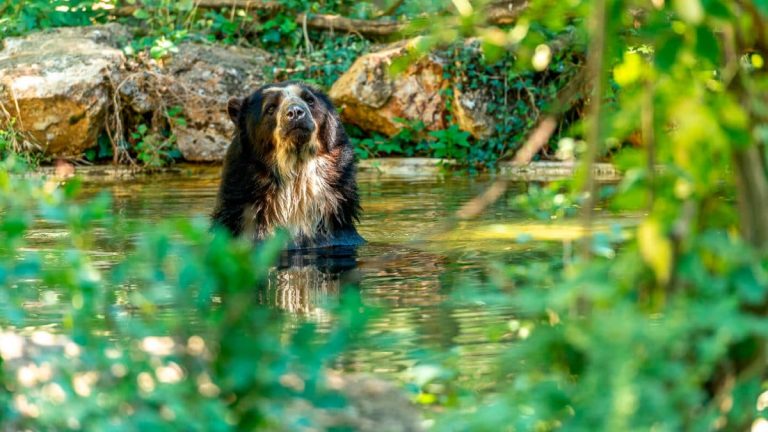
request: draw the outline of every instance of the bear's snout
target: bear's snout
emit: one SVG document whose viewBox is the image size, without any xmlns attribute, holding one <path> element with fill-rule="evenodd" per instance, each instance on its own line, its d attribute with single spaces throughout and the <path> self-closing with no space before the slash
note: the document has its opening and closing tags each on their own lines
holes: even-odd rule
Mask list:
<svg viewBox="0 0 768 432">
<path fill-rule="evenodd" d="M 279 113 L 279 123 L 280 135 L 286 140 L 285 143 L 297 150 L 303 150 L 304 145 L 311 141 L 311 138 L 316 126 L 308 107 L 303 101 L 293 98 L 284 101 Z"/>
<path fill-rule="evenodd" d="M 294 121 L 298 121 L 305 117 L 306 113 L 303 107 L 296 104 L 287 107 L 285 115 L 288 120 L 292 122 Z"/>
</svg>

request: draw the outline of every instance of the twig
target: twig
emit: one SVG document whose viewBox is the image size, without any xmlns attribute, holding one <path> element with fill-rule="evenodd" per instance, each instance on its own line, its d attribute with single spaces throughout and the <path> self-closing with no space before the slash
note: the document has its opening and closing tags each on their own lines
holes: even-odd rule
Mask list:
<svg viewBox="0 0 768 432">
<path fill-rule="evenodd" d="M 16 118 L 18 119 L 20 128 L 24 129 L 24 126 L 23 121 L 21 117 L 20 106 L 19 108 L 18 100 L 16 96 L 12 86 L 9 85 L 8 88 L 10 94 L 16 110 L 17 115 Z"/>
<path fill-rule="evenodd" d="M 456 213 L 456 218 L 463 220 L 473 219 L 480 215 L 485 209 L 497 201 L 504 193 L 507 189 L 509 183 L 505 180 L 497 180 L 482 193 L 463 205 Z"/>
<path fill-rule="evenodd" d="M 550 118 L 559 124 L 560 117 L 567 112 L 580 100 L 582 100 L 582 93 L 587 83 L 587 75 L 583 69 L 578 72 L 570 79 L 568 84 L 558 93 L 554 101 L 545 112 L 545 116 L 540 124 L 545 122 Z M 529 163 L 532 159 L 548 141 L 550 137 L 548 135 L 545 141 L 536 141 L 532 142 L 528 141 L 516 152 L 513 159 L 515 164 L 522 165 Z M 537 143 L 541 146 L 537 148 L 532 146 Z M 504 155 L 509 157 L 509 153 Z"/>
<path fill-rule="evenodd" d="M 313 50 L 313 48 L 311 42 L 309 38 L 307 27 L 307 15 L 303 13 L 302 27 L 305 44 L 307 52 L 307 54 L 311 54 Z"/>
<path fill-rule="evenodd" d="M 504 81 L 503 96 L 504 94 L 503 103 L 504 110 L 503 121 L 504 133 L 507 133 L 508 129 L 508 122 L 509 116 L 505 113 L 509 113 L 508 104 L 508 94 L 509 90 L 508 81 L 509 73 L 504 73 Z M 499 156 L 501 158 L 506 153 L 507 149 L 507 141 L 506 139 L 503 147 Z"/>
<path fill-rule="evenodd" d="M 524 91 L 528 95 L 531 105 L 531 107 L 535 114 L 535 116 L 534 120 L 538 120 L 540 116 L 540 111 L 536 105 L 536 102 L 535 97 L 528 87 L 526 86 L 522 86 Z M 523 80 L 519 78 L 521 82 Z"/>
<path fill-rule="evenodd" d="M 655 146 L 654 123 L 654 106 L 653 102 L 654 86 L 651 80 L 646 80 L 641 116 L 641 126 L 643 143 L 647 153 L 647 164 L 649 191 L 649 195 L 648 210 L 651 211 L 655 198 L 656 181 L 655 180 L 656 163 Z"/>
<path fill-rule="evenodd" d="M 0 110 L 9 123 L 18 120 L 19 124 L 19 128 L 11 127 L 11 131 L 12 147 L 14 152 L 18 153 L 36 151 L 43 151 L 43 145 L 28 131 L 24 131 L 23 123 L 20 114 L 20 110 L 16 96 L 10 84 L 0 85 L 0 89 L 4 87 L 7 88 L 14 103 L 17 116 L 13 116 L 0 99 Z"/>
<path fill-rule="evenodd" d="M 539 124 L 530 135 L 528 139 L 521 148 L 517 151 L 513 160 L 513 164 L 517 166 L 525 165 L 529 164 L 535 155 L 545 146 L 556 129 L 558 124 L 557 118 L 553 116 L 546 116 Z"/>
<path fill-rule="evenodd" d="M 508 180 L 497 180 L 481 194 L 477 196 L 462 206 L 456 213 L 456 218 L 463 220 L 472 219 L 480 215 L 486 208 L 494 203 L 501 197 L 508 187 Z M 540 142 L 547 142 L 557 126 L 556 120 L 552 117 L 545 117 L 531 135 L 523 146 L 523 149 L 530 148 L 540 147 Z"/>
<path fill-rule="evenodd" d="M 385 9 L 375 14 L 376 17 L 378 18 L 391 15 L 404 3 L 404 0 L 396 0 Z"/>
<path fill-rule="evenodd" d="M 110 130 L 108 118 L 106 122 L 107 130 L 107 135 L 112 145 L 113 151 L 113 164 L 116 165 L 122 161 L 126 161 L 132 166 L 136 165 L 135 161 L 130 156 L 126 149 L 123 148 L 120 144 L 120 140 L 122 140 L 124 132 L 121 117 L 122 108 L 118 99 L 121 86 L 138 73 L 134 73 L 125 78 L 118 86 L 115 86 L 110 76 L 109 79 L 110 84 L 113 88 L 112 100 L 113 106 L 113 111 L 115 126 L 115 131 Z"/>
<path fill-rule="evenodd" d="M 186 17 L 184 25 L 185 28 L 190 28 L 192 24 L 192 20 L 193 18 L 196 14 L 199 6 L 200 0 L 195 0 L 193 6 L 190 10 Z M 233 9 L 233 14 L 234 12 L 234 7 Z"/>
<path fill-rule="evenodd" d="M 582 240 L 581 249 L 581 254 L 584 259 L 588 259 L 591 255 L 592 229 L 594 207 L 596 202 L 595 177 L 593 168 L 597 158 L 598 148 L 601 142 L 603 117 L 602 110 L 602 97 L 605 80 L 606 28 L 607 24 L 606 19 L 607 0 L 595 0 L 592 17 L 592 42 L 590 48 L 588 64 L 593 86 L 593 93 L 590 105 L 589 126 L 587 144 L 587 150 L 583 157 L 581 169 L 585 180 L 582 186 L 582 193 L 584 197 L 584 202 L 582 210 L 582 223 L 584 228 L 585 236 Z"/>
</svg>

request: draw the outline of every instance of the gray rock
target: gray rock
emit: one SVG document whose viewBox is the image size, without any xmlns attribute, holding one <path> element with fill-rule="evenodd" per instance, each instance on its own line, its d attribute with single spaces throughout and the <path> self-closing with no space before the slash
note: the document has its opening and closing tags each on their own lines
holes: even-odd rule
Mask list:
<svg viewBox="0 0 768 432">
<path fill-rule="evenodd" d="M 177 106 L 182 108 L 181 116 L 185 121 L 186 125 L 176 123 L 171 125 L 179 149 L 186 160 L 203 162 L 221 161 L 234 133 L 234 127 L 226 112 L 227 100 L 233 96 L 244 96 L 265 83 L 264 68 L 269 65 L 270 57 L 268 53 L 259 49 L 183 43 L 175 54 L 163 63 L 152 63 L 140 67 L 138 72 L 128 75 L 118 88 L 124 105 L 140 115 Z"/>
<path fill-rule="evenodd" d="M 318 432 L 332 430 L 346 430 L 362 432 L 419 432 L 423 430 L 421 417 L 419 411 L 406 397 L 403 391 L 391 383 L 372 376 L 360 374 L 349 374 L 329 371 L 326 377 L 328 387 L 339 392 L 346 401 L 345 407 L 338 409 L 318 408 L 301 399 L 297 399 L 283 408 L 281 423 L 275 430 L 297 430 L 305 432 Z"/>
<path fill-rule="evenodd" d="M 58 29 L 29 35 L 23 38 L 10 38 L 5 40 L 0 56 L 0 124 L 7 123 L 11 118 L 15 118 L 15 127 L 31 136 L 46 154 L 58 157 L 79 157 L 86 149 L 95 145 L 99 134 L 104 128 L 106 114 L 110 105 L 112 83 L 117 80 L 126 59 L 118 45 L 129 38 L 126 28 L 116 24 L 101 26 Z"/>
</svg>

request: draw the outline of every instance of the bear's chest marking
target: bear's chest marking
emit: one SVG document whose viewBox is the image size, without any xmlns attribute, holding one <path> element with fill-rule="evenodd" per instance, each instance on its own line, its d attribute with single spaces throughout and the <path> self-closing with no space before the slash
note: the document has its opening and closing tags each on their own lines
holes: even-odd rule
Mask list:
<svg viewBox="0 0 768 432">
<path fill-rule="evenodd" d="M 334 171 L 330 161 L 323 157 L 317 157 L 299 166 L 278 184 L 272 185 L 263 202 L 255 204 L 254 218 L 262 219 L 255 222 L 261 226 L 256 230 L 263 235 L 271 235 L 279 227 L 286 229 L 293 238 L 305 237 L 312 238 L 329 232 L 331 219 L 335 215 L 340 199 L 338 192 L 334 188 Z"/>
</svg>

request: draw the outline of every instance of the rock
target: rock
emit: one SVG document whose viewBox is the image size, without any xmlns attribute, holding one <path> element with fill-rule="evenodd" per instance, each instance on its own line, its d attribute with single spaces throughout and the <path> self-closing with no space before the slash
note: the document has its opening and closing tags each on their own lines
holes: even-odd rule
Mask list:
<svg viewBox="0 0 768 432">
<path fill-rule="evenodd" d="M 345 414 L 340 416 L 330 424 L 331 428 L 344 428 L 364 432 L 376 432 L 380 431 L 399 432 L 414 432 L 424 430 L 421 426 L 419 413 L 412 403 L 406 398 L 404 392 L 389 382 L 374 377 L 362 375 L 333 376 L 329 375 L 328 380 L 332 384 L 335 380 L 341 393 L 345 396 L 348 405 Z"/>
<path fill-rule="evenodd" d="M 269 64 L 270 58 L 268 52 L 258 49 L 182 43 L 175 54 L 163 64 L 150 64 L 148 68 L 129 75 L 118 89 L 124 104 L 139 115 L 178 106 L 182 109 L 180 116 L 184 118 L 184 122 L 171 122 L 177 145 L 184 158 L 189 161 L 221 161 L 234 133 L 234 127 L 226 112 L 226 103 L 231 96 L 244 96 L 265 83 L 264 70 Z"/>
<path fill-rule="evenodd" d="M 118 46 L 129 38 L 128 32 L 118 24 L 99 26 L 58 29 L 29 35 L 23 38 L 6 38 L 0 57 L 0 124 L 8 122 L 10 118 L 16 118 L 14 127 L 30 135 L 47 155 L 58 157 L 79 157 L 86 149 L 96 145 L 97 139 L 105 124 L 105 120 L 111 101 L 111 83 L 117 80 L 125 58 Z"/>
<path fill-rule="evenodd" d="M 495 132 L 496 120 L 488 111 L 488 105 L 493 95 L 485 89 L 473 89 L 462 92 L 454 88 L 453 114 L 453 118 L 459 128 L 469 133 L 476 138 L 486 138 L 490 136 Z"/>
<path fill-rule="evenodd" d="M 411 64 L 401 73 L 396 76 L 390 75 L 389 68 L 396 59 L 408 53 L 409 47 L 417 43 L 416 38 L 409 41 L 395 43 L 375 52 L 360 57 L 345 74 L 336 81 L 328 94 L 341 110 L 342 120 L 356 125 L 365 130 L 370 130 L 393 136 L 409 122 L 422 122 L 428 130 L 439 130 L 447 127 L 446 117 L 450 114 L 461 128 L 477 138 L 485 138 L 493 132 L 495 124 L 493 117 L 487 114 L 487 103 L 492 96 L 484 89 L 453 95 L 453 112 L 449 112 L 448 100 L 444 90 L 450 87 L 452 78 L 444 75 L 447 60 L 435 52 Z M 396 121 L 403 118 L 406 122 Z"/>
<path fill-rule="evenodd" d="M 387 381 L 363 374 L 348 374 L 329 371 L 326 377 L 328 387 L 338 392 L 346 402 L 342 408 L 319 408 L 302 399 L 296 399 L 282 409 L 282 426 L 277 430 L 297 430 L 307 432 L 337 430 L 345 430 L 363 432 L 416 432 L 424 430 L 418 410 L 406 397 L 403 391 Z"/>
<path fill-rule="evenodd" d="M 446 103 L 441 91 L 447 87 L 448 83 L 443 77 L 443 63 L 441 59 L 431 55 L 408 66 L 404 72 L 394 77 L 390 73 L 389 68 L 395 59 L 406 54 L 411 41 L 394 43 L 379 51 L 367 54 L 357 59 L 350 69 L 335 82 L 328 94 L 340 110 L 344 121 L 355 124 L 366 130 L 376 131 L 391 136 L 396 134 L 404 125 L 396 121 L 397 117 L 409 121 L 422 121 L 428 130 L 437 130 L 445 128 L 445 111 Z"/>
</svg>

